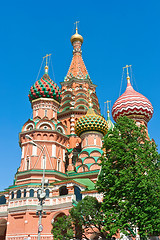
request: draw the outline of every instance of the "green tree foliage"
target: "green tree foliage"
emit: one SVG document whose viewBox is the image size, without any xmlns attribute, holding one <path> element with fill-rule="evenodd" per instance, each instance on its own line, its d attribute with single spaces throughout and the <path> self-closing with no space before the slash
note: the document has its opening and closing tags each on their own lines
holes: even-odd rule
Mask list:
<svg viewBox="0 0 160 240">
<path fill-rule="evenodd" d="M 53 234 L 54 240 L 68 240 L 73 239 L 73 235 L 74 235 L 71 219 L 71 217 L 69 216 L 63 215 L 65 216 L 59 217 L 54 221 L 52 225 L 53 225 L 53 227 L 51 233 Z"/>
<path fill-rule="evenodd" d="M 133 120 L 126 117 L 122 117 L 118 119 L 113 130 L 109 131 L 107 135 L 104 138 L 104 147 L 106 150 L 106 156 L 102 156 L 101 171 L 97 183 L 97 188 L 99 192 L 104 194 L 104 198 L 102 208 L 104 214 L 105 230 L 109 230 L 108 237 L 112 236 L 120 229 L 125 234 L 133 236 L 137 228 L 141 239 L 146 239 L 148 236 L 160 234 L 160 178 L 159 165 L 160 157 L 157 151 L 155 143 L 149 140 L 147 135 L 147 131 L 144 126 L 138 127 Z"/>
<path fill-rule="evenodd" d="M 70 213 L 72 220 L 73 224 L 75 227 L 75 228 L 79 230 L 76 234 L 78 239 L 82 239 L 80 238 L 80 234 L 83 238 L 90 240 L 89 239 L 87 236 L 88 232 L 97 233 L 97 231 L 100 237 L 101 235 L 102 239 L 105 239 L 105 234 L 103 231 L 104 224 L 103 223 L 103 215 L 101 209 L 101 203 L 99 203 L 95 197 L 87 196 L 85 198 L 78 202 L 77 206 L 73 207 L 70 211 Z"/>
</svg>

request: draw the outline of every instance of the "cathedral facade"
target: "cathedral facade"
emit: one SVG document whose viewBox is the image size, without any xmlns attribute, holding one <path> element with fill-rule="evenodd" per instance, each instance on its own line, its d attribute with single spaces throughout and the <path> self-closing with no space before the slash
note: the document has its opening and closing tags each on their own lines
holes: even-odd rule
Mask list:
<svg viewBox="0 0 160 240">
<path fill-rule="evenodd" d="M 48 240 L 53 239 L 51 232 L 52 226 L 52 222 L 58 217 L 68 214 L 74 203 L 82 199 L 87 195 L 94 196 L 101 202 L 102 196 L 95 191 L 95 184 L 100 168 L 100 157 L 103 153 L 102 146 L 102 139 L 109 129 L 115 127 L 110 119 L 109 113 L 106 121 L 101 115 L 99 104 L 96 92 L 96 86 L 92 81 L 89 75 L 83 60 L 81 47 L 83 42 L 83 38 L 76 28 L 76 32 L 71 38 L 71 42 L 73 46 L 73 57 L 68 72 L 61 85 L 61 89 L 52 80 L 49 76 L 49 68 L 47 62 L 44 70 L 44 74 L 39 80 L 34 83 L 29 92 L 29 98 L 33 112 L 33 117 L 24 124 L 19 135 L 19 142 L 22 152 L 21 159 L 21 163 L 15 175 L 14 184 L 0 193 L 0 240 L 6 239 L 11 240 L 20 240 L 26 238 L 30 235 L 31 239 L 37 239 L 38 231 L 42 238 Z M 127 74 L 127 86 L 126 90 L 117 100 L 114 104 L 112 110 L 113 119 L 116 121 L 119 116 L 127 116 L 136 120 L 137 125 L 142 124 L 146 126 L 153 114 L 153 108 L 148 99 L 141 94 L 135 91 L 131 85 L 129 74 Z M 41 222 L 39 220 L 41 214 Z"/>
</svg>

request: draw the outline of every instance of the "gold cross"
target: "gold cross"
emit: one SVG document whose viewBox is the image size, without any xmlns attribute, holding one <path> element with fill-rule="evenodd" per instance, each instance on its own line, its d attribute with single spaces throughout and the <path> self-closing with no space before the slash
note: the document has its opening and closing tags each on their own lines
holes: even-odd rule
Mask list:
<svg viewBox="0 0 160 240">
<path fill-rule="evenodd" d="M 112 102 L 108 100 L 105 102 L 103 103 L 107 103 L 107 111 L 109 111 L 109 102 Z"/>
<path fill-rule="evenodd" d="M 132 66 L 133 65 L 126 65 L 126 66 L 122 68 L 125 69 L 126 67 L 127 71 L 127 77 L 129 75 L 128 68 Z"/>
<path fill-rule="evenodd" d="M 46 67 L 48 63 L 48 57 L 52 55 L 50 54 L 45 54 L 47 55 L 43 57 L 43 59 L 46 58 Z"/>
<path fill-rule="evenodd" d="M 79 21 L 77 21 L 74 23 L 76 26 L 76 34 L 78 30 L 78 25 Z"/>
</svg>

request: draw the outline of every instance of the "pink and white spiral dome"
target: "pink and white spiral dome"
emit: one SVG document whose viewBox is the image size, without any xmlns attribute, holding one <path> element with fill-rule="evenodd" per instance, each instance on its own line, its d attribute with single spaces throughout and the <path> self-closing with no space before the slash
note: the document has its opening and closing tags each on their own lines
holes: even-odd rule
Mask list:
<svg viewBox="0 0 160 240">
<path fill-rule="evenodd" d="M 143 119 L 146 123 L 152 118 L 153 112 L 153 107 L 151 103 L 146 97 L 134 90 L 132 86 L 131 85 L 129 75 L 127 78 L 127 87 L 124 93 L 117 99 L 112 108 L 112 115 L 115 122 L 116 122 L 119 117 L 122 116 L 131 116 Z"/>
</svg>

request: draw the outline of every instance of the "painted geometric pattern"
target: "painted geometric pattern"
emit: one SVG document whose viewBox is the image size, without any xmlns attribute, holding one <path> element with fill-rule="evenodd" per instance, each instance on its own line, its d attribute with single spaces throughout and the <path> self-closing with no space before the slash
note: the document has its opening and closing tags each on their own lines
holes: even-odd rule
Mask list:
<svg viewBox="0 0 160 240">
<path fill-rule="evenodd" d="M 81 79 L 90 79 L 88 72 L 85 65 L 81 54 L 74 54 L 72 59 L 71 64 L 68 71 L 67 75 L 65 79 L 70 79 L 74 77 L 74 78 Z"/>
<path fill-rule="evenodd" d="M 85 165 L 89 168 L 87 169 L 90 170 L 91 166 L 96 165 L 94 164 L 98 164 L 98 161 L 100 157 L 103 153 L 103 150 L 96 148 L 88 148 L 84 150 L 79 154 L 79 159 L 80 158 L 82 162 L 83 163 L 77 166 L 76 164 L 76 170 L 77 172 L 79 168 Z M 85 163 L 85 160 L 89 158 L 95 159 L 94 160 L 94 163 Z M 90 157 L 90 154 L 95 152 L 98 152 L 99 154 L 98 158 L 97 156 L 92 156 Z M 84 152 L 88 153 L 88 156 L 86 157 L 81 157 L 80 155 Z"/>
<path fill-rule="evenodd" d="M 126 90 L 116 101 L 113 106 L 112 111 L 112 115 L 114 120 L 116 121 L 118 118 L 118 117 L 126 115 L 126 116 L 133 115 L 140 115 L 144 117 L 147 122 L 152 118 L 153 113 L 153 109 L 152 105 L 148 99 L 146 97 L 139 93 L 134 90 L 130 83 L 128 83 L 127 86 Z"/>
<path fill-rule="evenodd" d="M 30 100 L 31 101 L 38 98 L 50 98 L 54 99 L 59 102 L 61 101 L 61 92 L 57 84 L 53 82 L 50 78 L 48 74 L 44 74 L 42 78 L 40 80 L 36 81 L 34 85 L 31 88 L 28 95 Z"/>
<path fill-rule="evenodd" d="M 97 115 L 92 108 L 89 108 L 89 109 L 86 115 L 83 116 L 78 119 L 75 125 L 75 131 L 78 136 L 80 136 L 83 132 L 90 131 L 96 131 L 101 132 L 104 136 L 107 133 L 108 127 L 106 120 L 101 116 Z"/>
</svg>

